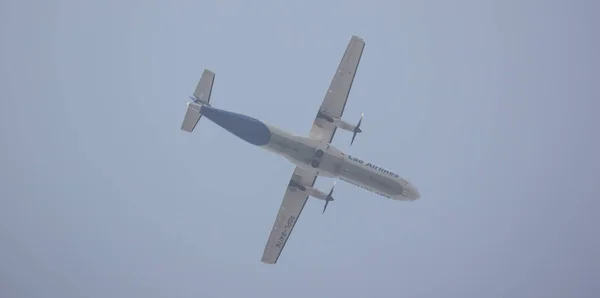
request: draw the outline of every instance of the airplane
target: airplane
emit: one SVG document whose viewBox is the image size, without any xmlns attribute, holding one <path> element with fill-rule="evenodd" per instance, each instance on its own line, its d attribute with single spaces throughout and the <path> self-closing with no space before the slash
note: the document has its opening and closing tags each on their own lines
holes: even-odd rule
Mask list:
<svg viewBox="0 0 600 298">
<path fill-rule="evenodd" d="M 215 73 L 207 69 L 203 73 L 193 95 L 188 103 L 181 130 L 191 133 L 202 116 L 207 118 L 219 126 L 252 145 L 258 146 L 284 157 L 296 165 L 287 187 L 263 253 L 261 261 L 267 264 L 276 264 L 309 197 L 325 201 L 324 213 L 329 202 L 334 201 L 333 194 L 335 183 L 329 192 L 324 192 L 313 187 L 318 176 L 337 178 L 390 199 L 405 201 L 413 201 L 421 198 L 418 190 L 395 172 L 341 151 L 331 144 L 337 128 L 353 133 L 350 145 L 352 145 L 357 134 L 363 132 L 360 128 L 363 115 L 355 126 L 341 119 L 362 54 L 365 44 L 361 37 L 352 36 L 315 118 L 308 136 L 289 132 L 270 124 L 249 116 L 213 107 L 210 102 Z"/>
</svg>

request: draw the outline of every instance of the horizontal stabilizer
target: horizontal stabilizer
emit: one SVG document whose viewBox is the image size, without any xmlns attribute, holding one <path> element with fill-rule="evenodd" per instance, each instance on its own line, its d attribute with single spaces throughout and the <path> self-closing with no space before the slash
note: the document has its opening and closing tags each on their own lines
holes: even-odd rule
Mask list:
<svg viewBox="0 0 600 298">
<path fill-rule="evenodd" d="M 199 120 L 201 117 L 200 111 L 202 106 L 193 102 L 189 102 L 187 106 L 187 110 L 181 127 L 181 130 L 188 132 L 192 132 L 197 124 Z"/>
<path fill-rule="evenodd" d="M 215 73 L 207 69 L 205 69 L 198 83 L 194 92 L 193 96 L 190 96 L 191 102 L 188 103 L 186 112 L 181 128 L 181 130 L 188 132 L 192 132 L 196 126 L 201 117 L 200 111 L 203 105 L 207 105 L 210 106 L 210 102 L 213 85 L 215 77 Z"/>
<path fill-rule="evenodd" d="M 193 95 L 196 102 L 200 102 L 204 104 L 209 104 L 211 96 L 213 84 L 215 79 L 215 73 L 207 69 L 205 69 L 197 85 Z"/>
</svg>

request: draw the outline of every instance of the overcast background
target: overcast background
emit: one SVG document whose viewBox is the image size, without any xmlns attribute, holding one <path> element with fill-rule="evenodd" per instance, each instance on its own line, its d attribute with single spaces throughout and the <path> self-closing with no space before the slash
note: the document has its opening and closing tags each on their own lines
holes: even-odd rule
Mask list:
<svg viewBox="0 0 600 298">
<path fill-rule="evenodd" d="M 10 1 L 0 2 L 1 153 L 0 158 L 0 296 L 4 298 L 55 297 L 554 297 L 600 297 L 599 176 L 600 48 L 598 38 L 598 1 L 295 1 Z M 284 159 L 240 140 L 204 118 L 192 135 L 180 130 L 186 103 L 205 67 L 217 72 L 212 101 L 217 107 L 247 114 L 294 132 L 307 133 L 348 42 L 354 33 L 364 38 L 366 47 L 343 118 L 354 124 L 364 111 L 363 132 L 349 148 L 351 134 L 340 130 L 333 143 L 346 152 L 395 171 L 417 186 L 423 197 L 415 202 L 391 201 L 341 181 L 336 187 L 336 200 L 322 216 L 322 201 L 310 199 L 277 265 L 266 265 L 259 261 L 294 166 Z M 328 191 L 333 181 L 322 177 L 316 185 Z"/>
</svg>

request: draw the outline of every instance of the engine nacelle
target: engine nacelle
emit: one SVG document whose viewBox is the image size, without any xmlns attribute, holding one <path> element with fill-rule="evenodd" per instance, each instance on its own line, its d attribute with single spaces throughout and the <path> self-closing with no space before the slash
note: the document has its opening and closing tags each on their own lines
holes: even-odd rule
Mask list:
<svg viewBox="0 0 600 298">
<path fill-rule="evenodd" d="M 352 145 L 357 134 L 363 132 L 360 128 L 361 123 L 364 115 L 364 113 L 362 114 L 361 115 L 360 119 L 356 125 L 353 125 L 341 119 L 336 117 L 332 117 L 328 115 L 323 111 L 319 110 L 317 117 L 321 118 L 332 124 L 338 128 L 348 131 L 353 133 L 352 139 L 350 144 Z"/>
<path fill-rule="evenodd" d="M 306 192 L 307 195 L 324 201 L 333 201 L 334 199 L 332 195 L 334 189 L 335 183 L 329 193 L 326 193 L 316 188 L 308 186 L 302 185 L 293 180 L 291 180 L 289 186 L 289 187 L 293 187 L 303 192 Z"/>
<path fill-rule="evenodd" d="M 306 190 L 309 196 L 313 197 L 317 199 L 325 201 L 330 200 L 328 201 L 333 201 L 333 197 L 329 197 L 328 193 L 323 192 L 316 188 L 312 187 L 306 187 Z"/>
<path fill-rule="evenodd" d="M 346 121 L 343 120 L 338 118 L 333 118 L 333 125 L 341 129 L 348 131 L 353 132 L 356 126 L 346 122 Z"/>
</svg>

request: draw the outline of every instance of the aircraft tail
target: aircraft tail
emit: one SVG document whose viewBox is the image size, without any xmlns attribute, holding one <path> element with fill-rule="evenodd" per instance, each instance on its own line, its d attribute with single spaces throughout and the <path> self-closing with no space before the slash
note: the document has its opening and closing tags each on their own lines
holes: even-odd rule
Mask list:
<svg viewBox="0 0 600 298">
<path fill-rule="evenodd" d="M 188 132 L 192 132 L 196 126 L 201 117 L 200 111 L 203 105 L 207 105 L 210 106 L 210 102 L 212 90 L 213 85 L 215 77 L 215 73 L 207 69 L 205 69 L 198 83 L 194 92 L 193 96 L 189 96 L 192 102 L 188 102 L 187 108 L 181 128 L 181 130 Z"/>
<path fill-rule="evenodd" d="M 203 105 L 192 102 L 188 102 L 187 108 L 181 128 L 181 130 L 192 133 L 191 132 L 193 131 L 201 117 L 200 111 Z"/>
</svg>

